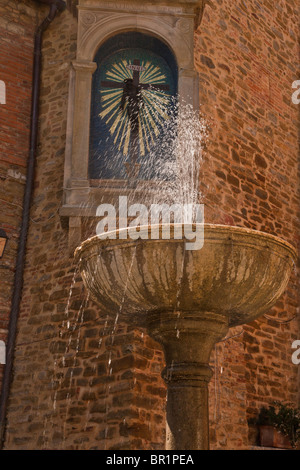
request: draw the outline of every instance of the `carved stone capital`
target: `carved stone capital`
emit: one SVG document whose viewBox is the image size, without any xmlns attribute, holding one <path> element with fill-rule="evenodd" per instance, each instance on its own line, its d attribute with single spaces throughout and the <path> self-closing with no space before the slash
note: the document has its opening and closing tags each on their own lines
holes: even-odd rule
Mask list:
<svg viewBox="0 0 300 470">
<path fill-rule="evenodd" d="M 97 64 L 94 62 L 81 60 L 79 61 L 73 61 L 72 64 L 76 72 L 86 73 L 87 74 L 93 74 L 97 67 Z"/>
</svg>

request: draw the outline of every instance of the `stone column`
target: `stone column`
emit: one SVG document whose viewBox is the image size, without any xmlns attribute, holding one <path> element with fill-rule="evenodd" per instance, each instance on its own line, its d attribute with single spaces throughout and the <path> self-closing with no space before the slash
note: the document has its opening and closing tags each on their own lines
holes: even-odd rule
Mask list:
<svg viewBox="0 0 300 470">
<path fill-rule="evenodd" d="M 82 61 L 76 61 L 72 63 L 76 72 L 75 85 L 74 115 L 73 128 L 72 157 L 71 179 L 72 187 L 81 187 L 85 185 L 88 179 L 89 140 L 90 132 L 90 120 L 91 98 L 91 94 L 92 76 L 97 67 L 96 62 Z"/>
<path fill-rule="evenodd" d="M 151 319 L 148 328 L 150 335 L 163 345 L 166 362 L 166 367 L 163 372 L 163 377 L 167 385 L 167 427 L 166 450 L 209 450 L 208 384 L 213 374 L 209 365 L 211 352 L 216 342 L 224 337 L 228 330 L 228 321 L 227 317 L 213 313 L 177 312 L 165 313 Z"/>
</svg>

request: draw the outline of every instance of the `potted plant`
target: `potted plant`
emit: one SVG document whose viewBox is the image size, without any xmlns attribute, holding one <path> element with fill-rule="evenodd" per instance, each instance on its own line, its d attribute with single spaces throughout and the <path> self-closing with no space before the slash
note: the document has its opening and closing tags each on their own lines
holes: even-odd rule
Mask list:
<svg viewBox="0 0 300 470">
<path fill-rule="evenodd" d="M 264 447 L 273 447 L 289 449 L 296 449 L 300 439 L 300 409 L 291 404 L 287 404 L 276 402 L 271 406 L 261 408 L 257 422 L 260 432 L 260 445 Z"/>
</svg>

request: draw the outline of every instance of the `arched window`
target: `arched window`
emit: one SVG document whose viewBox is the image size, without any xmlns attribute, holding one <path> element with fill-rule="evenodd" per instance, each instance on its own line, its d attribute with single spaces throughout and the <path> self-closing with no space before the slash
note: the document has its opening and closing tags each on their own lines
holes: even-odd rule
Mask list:
<svg viewBox="0 0 300 470">
<path fill-rule="evenodd" d="M 153 156 L 156 148 L 160 147 L 163 136 L 164 123 L 169 119 L 176 99 L 178 82 L 178 70 L 176 61 L 172 52 L 166 44 L 155 37 L 138 32 L 126 32 L 112 37 L 105 42 L 99 49 L 94 60 L 98 66 L 93 76 L 92 89 L 90 131 L 89 179 L 126 179 L 131 176 L 135 176 L 140 179 L 152 179 L 155 174 L 155 163 Z"/>
<path fill-rule="evenodd" d="M 195 109 L 199 108 L 199 79 L 194 60 L 194 28 L 197 23 L 198 8 L 202 1 L 188 3 L 184 2 L 157 0 L 153 2 L 118 2 L 117 7 L 115 3 L 99 0 L 95 2 L 78 2 L 78 29 L 76 59 L 72 63 L 70 75 L 64 179 L 63 205 L 60 211 L 61 216 L 69 218 L 70 251 L 77 245 L 81 235 L 81 217 L 95 217 L 98 205 L 102 202 L 116 204 L 120 193 L 137 197 L 141 192 L 159 190 L 161 179 L 169 178 L 170 160 L 173 156 L 172 143 L 176 141 L 166 129 L 173 123 L 168 117 L 168 105 L 174 96 Z M 131 170 L 134 174 L 132 186 L 130 179 Z M 170 115 L 175 116 L 171 109 Z"/>
</svg>

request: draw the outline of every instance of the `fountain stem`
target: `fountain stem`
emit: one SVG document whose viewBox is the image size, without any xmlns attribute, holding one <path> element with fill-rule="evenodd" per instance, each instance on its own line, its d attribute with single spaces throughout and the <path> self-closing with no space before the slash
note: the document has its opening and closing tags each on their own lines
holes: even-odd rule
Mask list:
<svg viewBox="0 0 300 470">
<path fill-rule="evenodd" d="M 149 323 L 148 330 L 151 336 L 163 345 L 166 362 L 166 366 L 162 375 L 167 385 L 167 423 L 166 450 L 209 450 L 208 389 L 208 385 L 213 373 L 209 366 L 211 352 L 216 342 L 225 336 L 228 330 L 228 321 L 227 317 L 213 313 L 177 312 L 164 313 L 154 315 Z"/>
<path fill-rule="evenodd" d="M 208 403 L 208 384 L 213 372 L 208 366 L 199 364 L 176 364 L 172 369 L 169 380 L 164 377 L 168 386 L 167 395 L 167 402 L 166 413 L 167 417 L 166 432 L 166 450 L 209 450 L 209 426 Z"/>
</svg>

